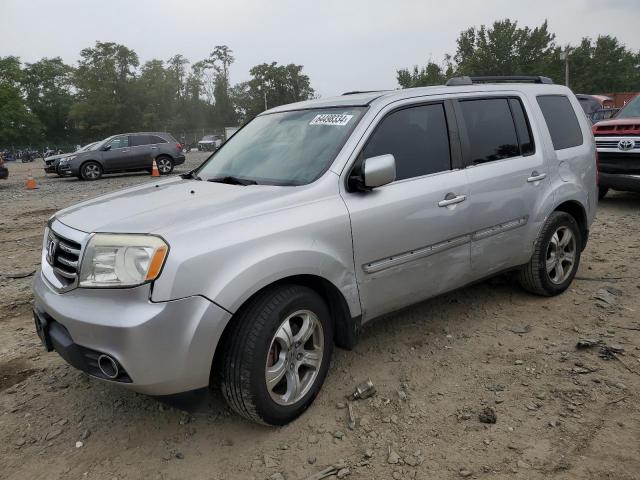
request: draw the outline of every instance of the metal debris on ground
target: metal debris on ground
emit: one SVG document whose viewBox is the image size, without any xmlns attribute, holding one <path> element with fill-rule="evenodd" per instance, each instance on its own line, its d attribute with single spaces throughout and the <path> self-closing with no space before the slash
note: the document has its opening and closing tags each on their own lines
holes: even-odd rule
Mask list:
<svg viewBox="0 0 640 480">
<path fill-rule="evenodd" d="M 376 393 L 376 389 L 373 383 L 369 378 L 366 381 L 360 384 L 356 387 L 354 391 L 349 397 L 350 400 L 355 400 L 364 399 L 368 398 L 372 396 Z"/>
<path fill-rule="evenodd" d="M 356 421 L 354 411 L 351 402 L 347 402 L 348 412 L 348 427 L 350 430 L 354 430 L 356 425 Z"/>
<path fill-rule="evenodd" d="M 601 344 L 601 340 L 589 339 L 581 339 L 577 342 L 576 347 L 578 349 L 584 349 L 591 348 L 600 344 Z"/>
<path fill-rule="evenodd" d="M 617 354 L 624 352 L 624 348 L 619 345 L 602 345 L 599 352 L 600 357 L 606 360 L 615 359 Z"/>
</svg>

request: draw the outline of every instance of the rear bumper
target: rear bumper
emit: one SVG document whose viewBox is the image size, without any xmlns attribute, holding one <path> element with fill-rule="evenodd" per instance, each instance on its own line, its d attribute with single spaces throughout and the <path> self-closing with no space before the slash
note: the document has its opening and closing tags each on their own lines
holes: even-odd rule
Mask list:
<svg viewBox="0 0 640 480">
<path fill-rule="evenodd" d="M 600 177 L 599 186 L 613 189 L 614 190 L 640 192 L 640 174 L 605 173 L 601 172 Z"/>
<path fill-rule="evenodd" d="M 180 165 L 185 163 L 185 155 L 179 155 L 175 157 L 174 158 L 174 165 Z"/>
<path fill-rule="evenodd" d="M 33 286 L 35 316 L 47 325 L 52 348 L 73 366 L 103 380 L 111 381 L 138 392 L 151 395 L 169 395 L 206 387 L 209 383 L 213 357 L 217 344 L 230 317 L 229 313 L 203 297 L 197 296 L 165 302 L 150 302 L 150 285 L 127 289 L 86 289 L 78 288 L 62 294 L 54 291 L 38 271 Z M 102 354 L 109 355 L 122 367 L 123 375 L 113 380 L 109 380 L 97 369 L 97 359 Z"/>
</svg>

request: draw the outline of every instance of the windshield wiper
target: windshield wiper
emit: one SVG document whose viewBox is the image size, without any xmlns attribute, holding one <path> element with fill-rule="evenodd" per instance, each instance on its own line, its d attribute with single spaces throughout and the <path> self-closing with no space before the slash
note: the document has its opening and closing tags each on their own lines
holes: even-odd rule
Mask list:
<svg viewBox="0 0 640 480">
<path fill-rule="evenodd" d="M 256 185 L 258 184 L 255 180 L 245 179 L 233 176 L 225 176 L 223 177 L 213 178 L 206 180 L 209 182 L 223 183 L 227 184 L 247 186 L 248 185 Z"/>
<path fill-rule="evenodd" d="M 195 170 L 193 170 L 191 171 L 181 175 L 182 178 L 185 179 L 189 179 L 202 180 L 197 174 L 196 176 Z"/>
</svg>

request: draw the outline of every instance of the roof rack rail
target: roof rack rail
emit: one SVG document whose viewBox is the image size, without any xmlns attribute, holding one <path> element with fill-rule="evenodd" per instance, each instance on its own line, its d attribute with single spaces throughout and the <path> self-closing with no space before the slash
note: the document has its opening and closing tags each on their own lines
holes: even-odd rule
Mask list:
<svg viewBox="0 0 640 480">
<path fill-rule="evenodd" d="M 342 93 L 342 96 L 359 94 L 370 93 L 376 93 L 382 91 L 380 90 L 365 90 L 363 91 L 350 91 Z"/>
<path fill-rule="evenodd" d="M 549 84 L 553 84 L 553 82 L 549 77 L 541 76 L 462 76 L 460 77 L 453 77 L 446 82 L 446 86 L 457 86 L 472 85 L 478 83 L 530 83 Z"/>
</svg>

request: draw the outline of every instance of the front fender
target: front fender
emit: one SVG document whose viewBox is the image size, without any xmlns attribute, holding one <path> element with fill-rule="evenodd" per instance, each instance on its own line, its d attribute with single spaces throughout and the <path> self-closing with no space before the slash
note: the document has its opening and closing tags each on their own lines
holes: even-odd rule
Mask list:
<svg viewBox="0 0 640 480">
<path fill-rule="evenodd" d="M 163 301 L 195 295 L 203 295 L 232 314 L 252 295 L 269 284 L 295 275 L 314 275 L 332 283 L 343 295 L 353 317 L 360 315 L 360 304 L 353 263 L 351 228 L 345 205 L 336 194 L 317 201 L 297 204 L 292 208 L 281 209 L 224 225 L 196 225 L 193 230 L 186 228 L 167 236 L 172 250 L 161 275 L 154 286 L 153 301 Z"/>
<path fill-rule="evenodd" d="M 298 275 L 311 275 L 325 279 L 334 285 L 343 294 L 353 318 L 361 314 L 356 281 L 353 270 L 334 257 L 325 253 L 307 250 L 282 253 L 261 260 L 255 263 L 234 268 L 234 273 L 227 272 L 227 277 L 229 281 L 215 292 L 211 292 L 216 303 L 234 314 L 254 293 L 275 282 Z"/>
</svg>

